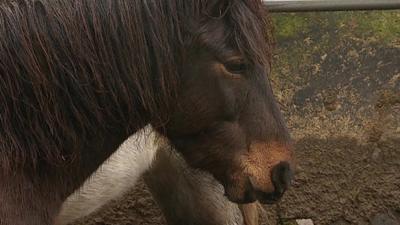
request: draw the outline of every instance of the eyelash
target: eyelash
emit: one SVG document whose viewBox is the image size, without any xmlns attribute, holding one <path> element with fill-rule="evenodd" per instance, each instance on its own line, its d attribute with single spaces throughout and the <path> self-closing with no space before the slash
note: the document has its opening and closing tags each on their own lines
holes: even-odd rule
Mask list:
<svg viewBox="0 0 400 225">
<path fill-rule="evenodd" d="M 224 64 L 225 67 L 227 71 L 233 74 L 242 74 L 246 72 L 248 68 L 248 66 L 245 62 L 239 61 L 235 61 L 231 62 L 228 62 Z"/>
</svg>

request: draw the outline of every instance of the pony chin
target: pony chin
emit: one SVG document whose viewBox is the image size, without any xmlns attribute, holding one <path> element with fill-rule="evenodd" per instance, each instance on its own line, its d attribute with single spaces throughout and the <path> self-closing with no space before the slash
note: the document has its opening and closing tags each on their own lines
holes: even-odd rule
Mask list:
<svg viewBox="0 0 400 225">
<path fill-rule="evenodd" d="M 242 174 L 243 175 L 238 176 L 230 181 L 229 184 L 223 185 L 225 190 L 225 195 L 228 199 L 229 201 L 234 202 L 240 204 L 246 204 L 254 202 L 257 200 L 255 195 L 253 194 L 250 181 L 246 175 Z"/>
</svg>

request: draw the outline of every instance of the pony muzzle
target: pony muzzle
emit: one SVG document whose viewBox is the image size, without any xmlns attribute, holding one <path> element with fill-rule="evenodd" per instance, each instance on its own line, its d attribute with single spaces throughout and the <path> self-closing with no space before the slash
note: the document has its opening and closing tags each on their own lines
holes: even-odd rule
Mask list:
<svg viewBox="0 0 400 225">
<path fill-rule="evenodd" d="M 291 184 L 293 177 L 293 171 L 290 166 L 289 162 L 284 161 L 279 163 L 272 168 L 270 175 L 274 190 L 271 192 L 265 192 L 256 188 L 256 187 L 252 185 L 252 188 L 254 192 L 255 197 L 260 203 L 267 204 L 273 204 L 278 202 L 289 188 Z M 249 178 L 250 182 L 253 179 Z"/>
<path fill-rule="evenodd" d="M 235 179 L 227 188 L 227 196 L 231 201 L 243 203 L 249 203 L 257 200 L 262 203 L 267 204 L 273 204 L 280 200 L 291 185 L 294 175 L 291 146 L 279 145 L 274 143 L 268 145 L 259 143 L 252 145 L 247 156 L 244 156 L 242 167 L 244 170 L 236 173 Z"/>
</svg>

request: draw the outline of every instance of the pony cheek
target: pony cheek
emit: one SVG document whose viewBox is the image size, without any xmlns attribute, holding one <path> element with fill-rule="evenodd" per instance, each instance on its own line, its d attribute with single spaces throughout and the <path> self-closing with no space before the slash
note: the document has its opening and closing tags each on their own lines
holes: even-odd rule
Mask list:
<svg viewBox="0 0 400 225">
<path fill-rule="evenodd" d="M 243 155 L 247 155 L 246 139 L 237 123 L 223 122 L 204 133 L 187 137 L 187 136 L 180 139 L 172 139 L 171 142 L 174 146 L 183 156 L 190 166 L 208 171 L 212 174 L 222 183 L 231 180 L 229 175 L 231 171 L 240 171 L 241 162 L 240 161 L 243 157 Z"/>
<path fill-rule="evenodd" d="M 198 138 L 191 136 L 192 137 L 175 138 L 170 140 L 171 143 L 174 147 L 183 157 L 188 164 L 192 167 L 197 168 L 201 167 L 201 161 L 202 163 L 204 157 L 204 153 L 201 146 L 204 143 L 200 143 L 202 142 L 198 140 Z"/>
</svg>

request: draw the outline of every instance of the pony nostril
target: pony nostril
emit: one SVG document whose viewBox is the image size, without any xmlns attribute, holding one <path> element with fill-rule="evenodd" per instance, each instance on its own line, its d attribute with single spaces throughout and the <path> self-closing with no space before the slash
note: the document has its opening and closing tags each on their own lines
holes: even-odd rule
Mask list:
<svg viewBox="0 0 400 225">
<path fill-rule="evenodd" d="M 293 173 L 288 162 L 280 162 L 280 163 L 273 167 L 272 171 L 271 172 L 272 183 L 273 183 L 275 189 L 275 193 L 282 195 L 289 187 L 291 185 L 291 181 L 293 177 Z"/>
</svg>

